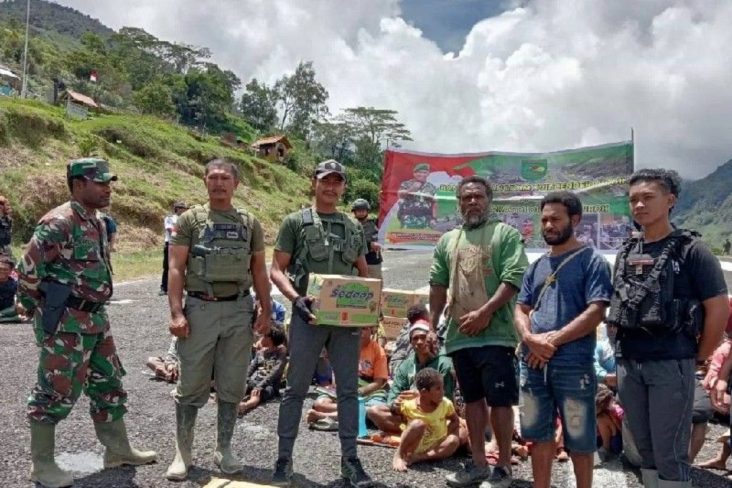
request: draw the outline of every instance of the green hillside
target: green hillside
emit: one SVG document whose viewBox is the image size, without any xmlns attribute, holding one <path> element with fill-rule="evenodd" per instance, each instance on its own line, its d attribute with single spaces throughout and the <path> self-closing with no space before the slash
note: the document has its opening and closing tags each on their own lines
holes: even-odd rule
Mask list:
<svg viewBox="0 0 732 488">
<path fill-rule="evenodd" d="M 44 212 L 68 198 L 64 171 L 67 160 L 84 155 L 97 155 L 108 159 L 120 179 L 114 186 L 111 214 L 120 221 L 120 250 L 137 250 L 159 246 L 162 234 L 162 219 L 173 201 L 181 199 L 191 203 L 205 202 L 206 194 L 202 179 L 205 162 L 215 157 L 225 157 L 239 164 L 243 179 L 236 193 L 236 205 L 250 209 L 262 222 L 268 242 L 272 242 L 282 216 L 308 201 L 309 180 L 282 166 L 255 157 L 243 151 L 223 144 L 217 136 L 201 136 L 187 128 L 152 117 L 137 115 L 100 115 L 86 121 L 72 121 L 64 118 L 63 109 L 43 103 L 0 97 L 0 194 L 8 196 L 13 206 L 18 241 L 22 242 L 30 236 L 34 223 Z"/>
<path fill-rule="evenodd" d="M 696 230 L 702 233 L 705 241 L 718 250 L 726 237 L 732 239 L 732 159 L 717 168 L 714 172 L 702 179 L 691 181 L 685 181 L 682 187 L 680 198 L 675 213 L 674 221 L 680 226 Z"/>
</svg>

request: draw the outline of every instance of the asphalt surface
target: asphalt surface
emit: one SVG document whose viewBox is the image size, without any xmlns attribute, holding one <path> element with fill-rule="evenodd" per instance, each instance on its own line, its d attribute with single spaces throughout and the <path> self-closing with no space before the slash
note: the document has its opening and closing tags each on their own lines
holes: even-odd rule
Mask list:
<svg viewBox="0 0 732 488">
<path fill-rule="evenodd" d="M 170 395 L 173 385 L 150 379 L 143 362 L 150 355 L 163 355 L 168 345 L 167 318 L 168 310 L 166 298 L 157 296 L 157 278 L 115 285 L 115 296 L 109 310 L 119 353 L 127 372 L 124 382 L 129 395 L 129 412 L 125 418 L 133 446 L 159 451 L 159 462 L 148 466 L 101 470 L 103 448 L 96 439 L 88 412 L 88 400 L 82 397 L 70 416 L 57 428 L 56 453 L 58 464 L 74 471 L 76 487 L 195 487 L 208 485 L 214 477 L 221 477 L 212 460 L 215 437 L 216 406 L 209 404 L 199 412 L 194 447 L 194 464 L 189 481 L 176 483 L 165 480 L 164 473 L 174 454 L 174 404 Z M 30 463 L 29 432 L 25 415 L 25 401 L 34 383 L 37 354 L 29 324 L 0 324 L 0 473 L 0 487 L 28 487 Z M 268 481 L 276 455 L 276 425 L 279 403 L 273 402 L 256 409 L 238 421 L 233 442 L 234 450 L 246 466 L 245 473 L 233 479 L 264 483 Z M 300 436 L 296 444 L 294 486 L 325 487 L 345 486 L 339 478 L 339 446 L 336 434 L 310 431 L 301 423 Z M 404 475 L 391 471 L 392 449 L 364 446 L 358 448 L 365 468 L 382 486 L 403 487 L 420 487 L 445 486 L 444 476 L 459 468 L 465 457 L 432 464 L 418 465 Z M 402 251 L 385 253 L 385 285 L 389 287 L 415 289 L 426 285 L 430 254 Z M 636 473 L 617 461 L 595 470 L 595 486 L 606 488 L 641 486 Z M 732 483 L 722 477 L 723 472 L 694 470 L 694 485 L 715 488 L 729 487 Z M 712 426 L 707 436 L 708 441 L 698 459 L 705 461 L 717 453 L 720 445 L 712 441 L 725 431 L 721 426 Z M 556 487 L 574 486 L 570 464 L 555 465 L 553 482 Z M 514 467 L 514 488 L 531 486 L 530 465 L 526 462 Z"/>
</svg>

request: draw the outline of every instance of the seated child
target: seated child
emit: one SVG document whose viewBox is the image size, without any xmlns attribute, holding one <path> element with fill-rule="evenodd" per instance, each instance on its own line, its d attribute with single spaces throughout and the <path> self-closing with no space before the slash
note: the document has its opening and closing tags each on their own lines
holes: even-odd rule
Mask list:
<svg viewBox="0 0 732 488">
<path fill-rule="evenodd" d="M 624 411 L 620 405 L 616 402 L 614 394 L 608 387 L 603 384 L 598 384 L 598 387 L 595 401 L 596 405 L 597 426 L 598 434 L 598 455 L 602 461 L 606 461 L 620 454 L 622 450 L 622 422 L 624 415 Z"/>
<path fill-rule="evenodd" d="M 287 351 L 282 347 L 285 343 L 286 337 L 284 330 L 277 326 L 272 326 L 269 331 L 262 339 L 262 348 L 258 350 L 249 367 L 246 383 L 245 399 L 239 405 L 239 413 L 244 414 L 261 404 L 279 395 L 279 387 L 287 362 Z"/>
<path fill-rule="evenodd" d="M 419 395 L 415 398 L 406 400 L 395 406 L 404 420 L 403 431 L 399 446 L 393 458 L 393 469 L 397 471 L 406 471 L 409 465 L 422 461 L 446 459 L 456 451 L 460 444 L 458 433 L 459 427 L 459 419 L 451 401 L 444 397 L 444 391 L 442 375 L 436 370 L 432 368 L 424 368 L 418 372 L 415 378 L 415 382 Z"/>
<path fill-rule="evenodd" d="M 147 367 L 151 369 L 155 374 L 155 377 L 171 383 L 176 383 L 179 375 L 179 365 L 177 355 L 177 338 L 173 336 L 169 348 L 165 356 L 153 356 L 149 357 L 146 363 Z"/>
<path fill-rule="evenodd" d="M 358 395 L 365 398 L 367 407 L 386 403 L 386 392 L 383 388 L 387 385 L 388 373 L 386 355 L 383 349 L 373 337 L 374 327 L 362 327 L 361 332 L 361 343 L 359 359 L 359 382 Z M 311 428 L 319 430 L 337 430 L 337 400 L 334 395 L 325 393 L 316 399 L 312 408 L 308 411 L 306 419 Z"/>
<path fill-rule="evenodd" d="M 0 323 L 20 322 L 25 319 L 23 306 L 16 302 L 17 286 L 17 282 L 11 275 L 14 268 L 15 264 L 12 258 L 6 255 L 0 255 Z"/>
</svg>

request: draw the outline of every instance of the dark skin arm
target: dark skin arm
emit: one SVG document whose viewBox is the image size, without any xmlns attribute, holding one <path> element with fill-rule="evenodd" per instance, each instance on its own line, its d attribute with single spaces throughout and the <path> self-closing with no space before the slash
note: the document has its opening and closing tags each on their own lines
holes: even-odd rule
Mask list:
<svg viewBox="0 0 732 488">
<path fill-rule="evenodd" d="M 702 302 L 704 309 L 704 328 L 700 339 L 698 348 L 697 359 L 702 360 L 706 360 L 710 357 L 714 350 L 721 342 L 724 332 L 729 314 L 729 302 L 726 295 L 718 295 Z"/>
<path fill-rule="evenodd" d="M 169 326 L 169 330 L 171 334 L 177 337 L 184 338 L 190 334 L 190 328 L 186 318 L 183 312 L 183 294 L 189 247 L 180 245 L 169 245 L 168 297 L 171 317 Z"/>
<path fill-rule="evenodd" d="M 452 416 L 447 417 L 448 425 L 448 435 L 452 435 L 457 436 L 459 435 L 459 416 L 454 411 Z"/>
<path fill-rule="evenodd" d="M 357 268 L 359 277 L 368 277 L 368 267 L 365 256 L 362 255 L 357 259 L 355 263 L 355 267 Z"/>
<path fill-rule="evenodd" d="M 441 285 L 431 284 L 430 285 L 429 299 L 431 315 L 431 327 L 433 331 L 436 331 L 441 316 L 445 307 L 447 300 L 447 287 Z"/>
<path fill-rule="evenodd" d="M 550 359 L 556 350 L 556 347 L 549 342 L 547 334 L 535 334 L 531 333 L 530 316 L 531 309 L 528 305 L 517 303 L 515 308 L 514 321 L 515 328 L 520 339 L 529 349 L 529 356 L 527 360 L 528 365 L 533 368 L 539 367 Z"/>
<path fill-rule="evenodd" d="M 263 335 L 267 334 L 270 328 L 271 310 L 271 292 L 270 283 L 267 275 L 265 257 L 265 251 L 252 253 L 250 264 L 253 280 L 253 284 L 261 309 L 254 325 L 254 330 Z"/>
<path fill-rule="evenodd" d="M 498 309 L 507 303 L 517 294 L 518 290 L 513 285 L 506 283 L 501 283 L 495 292 L 488 301 L 479 309 L 468 313 L 459 318 L 459 326 L 458 330 L 462 333 L 469 336 L 476 336 L 489 326 L 493 315 Z"/>
</svg>

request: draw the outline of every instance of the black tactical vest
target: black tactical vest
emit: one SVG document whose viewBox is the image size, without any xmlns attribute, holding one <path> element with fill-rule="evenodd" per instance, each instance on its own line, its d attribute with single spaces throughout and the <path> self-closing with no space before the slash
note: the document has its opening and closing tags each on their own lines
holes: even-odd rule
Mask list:
<svg viewBox="0 0 732 488">
<path fill-rule="evenodd" d="M 614 282 L 614 292 L 611 300 L 607 323 L 619 327 L 623 330 L 643 329 L 653 333 L 689 333 L 695 336 L 699 333 L 703 324 L 703 309 L 699 300 L 675 298 L 674 293 L 674 279 L 682 264 L 691 245 L 700 235 L 692 231 L 684 230 L 673 230 L 660 254 L 655 259 L 639 251 L 642 247 L 642 238 L 633 238 L 627 241 L 616 259 Z"/>
</svg>

